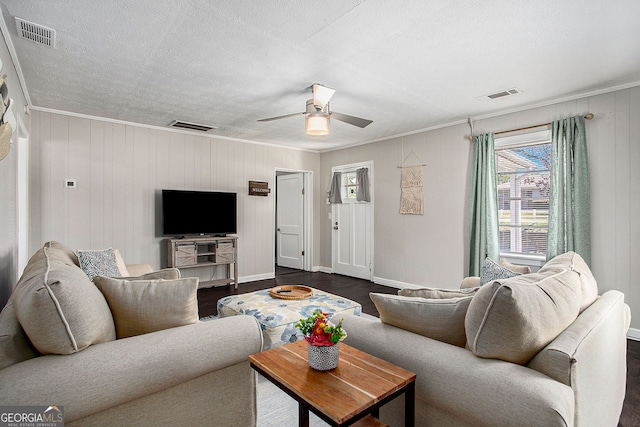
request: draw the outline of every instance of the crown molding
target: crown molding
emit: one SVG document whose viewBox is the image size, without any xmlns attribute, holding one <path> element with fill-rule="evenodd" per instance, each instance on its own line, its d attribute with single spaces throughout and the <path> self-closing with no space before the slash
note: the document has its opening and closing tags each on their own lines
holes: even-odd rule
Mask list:
<svg viewBox="0 0 640 427">
<path fill-rule="evenodd" d="M 426 132 L 448 127 L 464 124 L 468 124 L 469 120 L 474 121 L 483 120 L 500 116 L 547 106 L 608 93 L 640 86 L 640 81 L 636 81 L 628 83 L 573 95 L 559 98 L 555 98 L 551 100 L 506 110 L 503 110 L 492 113 L 453 121 L 442 124 L 419 129 L 403 133 L 347 145 L 339 147 L 320 150 L 320 153 L 332 152 L 377 142 L 385 141 Z"/>
<path fill-rule="evenodd" d="M 318 154 L 320 151 L 291 146 L 274 144 L 238 138 L 229 137 L 186 130 L 139 123 L 122 120 L 89 115 L 85 114 L 35 106 L 31 106 L 31 110 L 74 117 L 111 123 L 138 127 L 161 131 L 164 131 L 202 137 L 213 139 L 225 140 L 233 142 L 240 142 L 249 144 L 266 146 L 285 149 L 314 153 Z"/>
</svg>

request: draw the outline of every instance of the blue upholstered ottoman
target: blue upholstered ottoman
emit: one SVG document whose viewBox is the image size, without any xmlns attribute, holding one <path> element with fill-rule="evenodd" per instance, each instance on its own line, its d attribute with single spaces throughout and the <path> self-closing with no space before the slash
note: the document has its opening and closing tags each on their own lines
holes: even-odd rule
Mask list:
<svg viewBox="0 0 640 427">
<path fill-rule="evenodd" d="M 331 315 L 342 313 L 360 315 L 362 310 L 360 304 L 354 301 L 313 288 L 313 296 L 300 300 L 286 300 L 272 297 L 269 293 L 270 289 L 266 289 L 249 293 L 225 297 L 218 300 L 217 308 L 219 317 L 225 317 L 242 314 L 254 316 L 260 324 L 263 332 L 265 350 L 281 345 L 303 339 L 301 332 L 295 327 L 295 323 L 301 318 L 309 317 L 316 309 Z"/>
</svg>

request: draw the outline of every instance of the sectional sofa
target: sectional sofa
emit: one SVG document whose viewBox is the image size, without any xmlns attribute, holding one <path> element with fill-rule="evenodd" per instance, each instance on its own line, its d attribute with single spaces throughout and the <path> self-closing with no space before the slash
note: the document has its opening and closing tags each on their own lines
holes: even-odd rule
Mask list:
<svg viewBox="0 0 640 427">
<path fill-rule="evenodd" d="M 611 291 L 598 295 L 596 282 L 588 267 L 577 254 L 569 252 L 551 260 L 538 272 L 493 281 L 478 288 L 457 291 L 426 289 L 400 291 L 400 295 L 370 294 L 381 316 L 378 321 L 356 316 L 344 316 L 344 327 L 349 332 L 345 343 L 399 365 L 416 373 L 416 426 L 616 426 L 622 409 L 626 384 L 626 334 L 630 320 L 630 311 L 621 292 Z M 381 409 L 381 419 L 391 425 L 403 425 L 403 402 L 400 397 Z"/>
<path fill-rule="evenodd" d="M 9 302 L 0 315 L 0 406 L 56 405 L 63 406 L 65 425 L 134 425 L 138 426 L 185 425 L 254 426 L 256 422 L 256 376 L 246 360 L 249 355 L 262 350 L 262 336 L 260 326 L 252 316 L 244 316 L 201 322 L 197 316 L 197 280 L 179 278 L 178 270 L 170 269 L 133 278 L 94 278 L 95 285 L 79 266 L 76 254 L 62 244 L 50 241 L 31 258 Z M 166 306 L 145 307 L 138 297 L 143 293 L 154 294 L 153 300 Z M 146 313 L 143 319 L 135 318 L 135 311 Z"/>
</svg>

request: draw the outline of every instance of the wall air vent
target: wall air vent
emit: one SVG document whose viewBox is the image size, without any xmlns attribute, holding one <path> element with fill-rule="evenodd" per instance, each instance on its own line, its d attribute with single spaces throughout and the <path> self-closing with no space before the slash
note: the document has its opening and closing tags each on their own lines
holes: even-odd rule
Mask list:
<svg viewBox="0 0 640 427">
<path fill-rule="evenodd" d="M 513 88 L 487 95 L 476 98 L 481 101 L 486 101 L 493 100 L 518 94 L 524 92 L 521 90 L 516 88 Z"/>
<path fill-rule="evenodd" d="M 192 130 L 203 132 L 206 132 L 213 129 L 217 129 L 217 127 L 213 126 L 194 123 L 176 120 L 169 125 L 171 127 L 183 129 Z"/>
<path fill-rule="evenodd" d="M 51 48 L 55 48 L 55 40 L 56 30 L 37 24 L 30 22 L 18 17 L 15 17 L 18 35 L 20 37 Z"/>
</svg>

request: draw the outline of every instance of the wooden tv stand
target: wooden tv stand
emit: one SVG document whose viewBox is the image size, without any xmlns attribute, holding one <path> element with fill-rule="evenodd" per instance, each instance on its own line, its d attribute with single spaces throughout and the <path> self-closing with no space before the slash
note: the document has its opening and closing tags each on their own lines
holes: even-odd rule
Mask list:
<svg viewBox="0 0 640 427">
<path fill-rule="evenodd" d="M 236 290 L 238 286 L 237 236 L 228 236 L 226 237 L 212 237 L 180 238 L 166 239 L 168 247 L 168 267 L 179 268 L 190 268 L 210 266 L 226 265 L 226 273 L 225 278 L 199 282 L 199 288 L 210 287 L 220 285 L 233 285 Z M 231 275 L 231 264 L 233 264 L 233 275 Z"/>
</svg>

